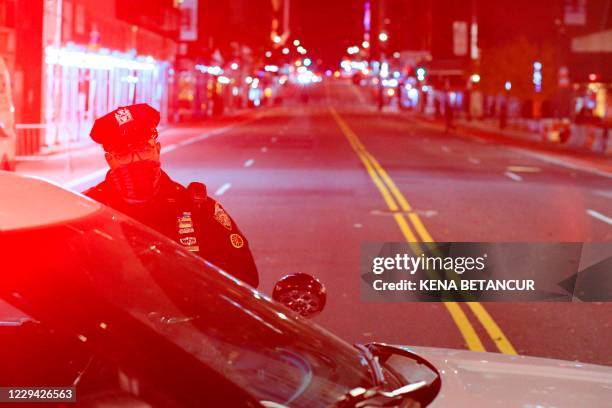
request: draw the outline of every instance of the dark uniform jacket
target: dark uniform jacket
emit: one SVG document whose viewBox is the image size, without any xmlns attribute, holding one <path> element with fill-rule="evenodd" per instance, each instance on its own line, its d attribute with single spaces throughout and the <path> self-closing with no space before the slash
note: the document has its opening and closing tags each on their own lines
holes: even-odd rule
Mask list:
<svg viewBox="0 0 612 408">
<path fill-rule="evenodd" d="M 108 179 L 84 192 L 87 196 L 127 215 L 169 237 L 182 245 L 187 249 L 254 287 L 259 283 L 257 270 L 247 241 L 235 222 L 217 201 L 205 195 L 198 200 L 194 199 L 186 188 L 170 179 L 166 173 L 162 172 L 159 191 L 153 200 L 143 204 L 132 204 L 125 202 Z"/>
</svg>

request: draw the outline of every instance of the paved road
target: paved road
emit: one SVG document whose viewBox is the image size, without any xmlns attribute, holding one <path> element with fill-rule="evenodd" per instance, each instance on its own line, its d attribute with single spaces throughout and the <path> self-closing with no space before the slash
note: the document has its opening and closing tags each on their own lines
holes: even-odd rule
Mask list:
<svg viewBox="0 0 612 408">
<path fill-rule="evenodd" d="M 351 84 L 339 82 L 323 83 L 312 91 L 309 105 L 301 106 L 286 100 L 286 106 L 269 109 L 219 134 L 198 139 L 187 145 L 176 145 L 163 154 L 163 164 L 172 177 L 184 183 L 197 179 L 207 182 L 209 192 L 225 205 L 249 238 L 261 275 L 261 290 L 269 293 L 275 281 L 286 273 L 305 272 L 319 277 L 328 287 L 328 307 L 315 321 L 351 342 L 383 341 L 393 343 L 494 351 L 568 359 L 612 365 L 612 304 L 514 303 L 510 304 L 364 303 L 360 300 L 359 281 L 360 246 L 364 242 L 405 241 L 411 233 L 417 240 L 456 241 L 612 241 L 612 199 L 611 176 L 576 165 L 574 159 L 480 139 L 470 135 L 447 135 L 434 125 L 422 123 L 404 114 L 375 112 L 364 103 L 366 99 Z"/>
</svg>

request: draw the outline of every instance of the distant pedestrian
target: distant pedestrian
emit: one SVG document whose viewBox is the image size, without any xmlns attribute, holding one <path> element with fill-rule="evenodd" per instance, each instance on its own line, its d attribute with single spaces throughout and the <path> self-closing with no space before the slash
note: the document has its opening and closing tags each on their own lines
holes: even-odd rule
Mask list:
<svg viewBox="0 0 612 408">
<path fill-rule="evenodd" d="M 434 96 L 434 103 L 433 101 L 434 107 L 434 114 L 436 119 L 438 119 L 442 116 L 441 111 L 441 104 L 439 98 L 439 96 Z"/>
<path fill-rule="evenodd" d="M 605 118 L 604 121 L 602 129 L 602 152 L 604 155 L 607 154 L 609 143 L 609 122 L 605 122 Z"/>
<path fill-rule="evenodd" d="M 444 99 L 444 108 L 445 128 L 445 132 L 448 133 L 455 129 L 454 120 L 454 115 L 452 103 L 450 95 L 450 92 L 446 92 Z"/>
<path fill-rule="evenodd" d="M 507 125 L 508 107 L 506 98 L 502 98 L 500 101 L 499 116 L 499 125 L 500 129 L 505 129 Z"/>
<path fill-rule="evenodd" d="M 402 101 L 402 93 L 404 86 L 404 85 L 403 81 L 398 81 L 398 83 L 396 89 L 396 93 L 398 106 L 398 110 L 403 110 L 404 108 Z"/>
</svg>

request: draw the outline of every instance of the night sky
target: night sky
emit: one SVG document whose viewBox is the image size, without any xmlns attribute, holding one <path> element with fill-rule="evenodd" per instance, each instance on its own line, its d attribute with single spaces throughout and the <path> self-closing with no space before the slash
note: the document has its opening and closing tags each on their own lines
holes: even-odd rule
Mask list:
<svg viewBox="0 0 612 408">
<path fill-rule="evenodd" d="M 362 24 L 363 14 L 363 0 L 292 0 L 292 17 L 293 37 L 300 39 L 315 59 L 322 59 L 324 68 L 336 68 L 340 59 L 346 53 L 346 49 L 350 46 L 360 44 L 362 40 L 363 32 Z"/>
<path fill-rule="evenodd" d="M 311 58 L 322 60 L 324 68 L 335 68 L 349 46 L 361 44 L 363 36 L 363 10 L 364 0 L 291 0 L 291 40 L 298 38 L 308 50 Z M 384 17 L 382 23 L 385 30 L 390 34 L 389 51 L 429 49 L 432 45 L 429 37 L 434 36 L 433 52 L 435 58 L 436 48 L 450 50 L 452 46 L 452 22 L 456 20 L 470 21 L 472 0 L 372 0 L 373 7 L 381 1 Z M 502 46 L 523 36 L 535 43 L 557 43 L 564 30 L 561 26 L 564 0 L 476 0 L 480 31 L 479 46 L 484 49 Z M 203 0 L 202 30 L 212 35 L 216 44 L 223 50 L 233 41 L 249 45 L 257 53 L 263 53 L 272 46 L 270 38 L 272 8 L 270 0 L 233 0 L 229 1 Z M 587 3 L 589 8 L 589 20 L 586 26 L 569 28 L 568 35 L 576 35 L 607 28 L 612 24 L 612 0 L 591 0 Z"/>
</svg>

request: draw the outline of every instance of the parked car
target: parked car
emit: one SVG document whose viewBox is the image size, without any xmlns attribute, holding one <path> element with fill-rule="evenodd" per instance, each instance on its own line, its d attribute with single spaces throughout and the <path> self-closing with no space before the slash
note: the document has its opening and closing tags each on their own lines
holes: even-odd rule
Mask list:
<svg viewBox="0 0 612 408">
<path fill-rule="evenodd" d="M 6 65 L 2 57 L 0 57 L 0 170 L 14 170 L 15 166 L 16 137 L 14 108 L 12 94 L 10 78 L 10 74 Z"/>
<path fill-rule="evenodd" d="M 40 179 L 0 171 L 0 385 L 5 386 L 75 386 L 77 406 L 162 407 L 340 407 L 379 406 L 418 407 L 430 406 L 606 406 L 610 400 L 612 368 L 552 360 L 464 351 L 387 345 L 379 343 L 351 345 L 343 340 L 141 224 L 83 196 Z M 301 275 L 298 279 L 285 278 L 275 287 L 276 298 L 290 304 L 309 305 L 316 313 L 324 303 L 317 281 Z"/>
</svg>

